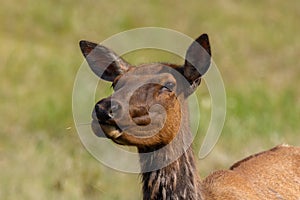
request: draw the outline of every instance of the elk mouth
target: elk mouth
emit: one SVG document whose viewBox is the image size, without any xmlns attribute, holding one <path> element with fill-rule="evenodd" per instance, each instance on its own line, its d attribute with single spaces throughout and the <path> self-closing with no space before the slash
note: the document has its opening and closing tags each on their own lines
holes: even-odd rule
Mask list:
<svg viewBox="0 0 300 200">
<path fill-rule="evenodd" d="M 134 123 L 135 124 L 126 126 L 127 125 L 119 125 L 115 122 L 111 120 L 106 121 L 104 122 L 97 119 L 93 119 L 91 124 L 93 132 L 99 137 L 107 137 L 111 139 L 116 139 L 122 135 L 124 131 L 128 131 L 129 134 L 132 133 L 132 135 L 139 137 L 145 137 L 145 130 L 151 131 L 150 130 L 152 129 L 153 131 L 153 127 L 149 126 L 150 127 L 145 127 L 150 124 L 151 120 L 149 116 L 139 116 L 141 117 L 136 117 L 132 119 Z"/>
<path fill-rule="evenodd" d="M 103 122 L 97 119 L 93 119 L 91 125 L 92 129 L 96 136 L 104 138 L 108 138 L 114 140 L 118 139 L 121 136 L 126 132 L 126 134 L 128 134 L 138 138 L 146 138 L 151 137 L 158 133 L 159 131 L 162 127 L 156 123 L 152 124 L 151 123 L 149 124 L 150 119 L 149 115 L 147 116 L 142 116 L 133 118 L 134 123 L 130 125 L 119 125 L 114 122 L 115 123 L 107 122 Z"/>
<path fill-rule="evenodd" d="M 94 119 L 93 118 L 91 125 L 93 132 L 99 137 L 107 137 L 111 139 L 115 139 L 121 136 L 123 131 L 116 125 L 114 125 L 107 123 L 103 123 L 98 120 Z"/>
<path fill-rule="evenodd" d="M 109 138 L 115 140 L 125 133 L 135 137 L 142 138 L 147 138 L 153 136 L 158 133 L 163 126 L 165 119 L 160 119 L 161 113 L 159 112 L 131 113 L 130 118 L 131 118 L 127 123 L 121 120 L 114 120 L 113 118 L 105 119 L 98 119 L 95 109 L 92 114 L 93 119 L 91 125 L 92 129 L 96 136 L 101 137 Z"/>
</svg>

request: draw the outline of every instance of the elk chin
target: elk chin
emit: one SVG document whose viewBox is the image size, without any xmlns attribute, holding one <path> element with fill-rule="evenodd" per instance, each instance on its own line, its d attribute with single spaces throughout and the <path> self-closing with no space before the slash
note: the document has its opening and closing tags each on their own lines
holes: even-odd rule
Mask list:
<svg viewBox="0 0 300 200">
<path fill-rule="evenodd" d="M 118 126 L 114 125 L 106 124 L 100 124 L 97 120 L 93 120 L 92 123 L 92 129 L 95 134 L 99 137 L 107 137 L 111 139 L 116 139 L 122 135 L 122 131 L 120 130 Z"/>
</svg>

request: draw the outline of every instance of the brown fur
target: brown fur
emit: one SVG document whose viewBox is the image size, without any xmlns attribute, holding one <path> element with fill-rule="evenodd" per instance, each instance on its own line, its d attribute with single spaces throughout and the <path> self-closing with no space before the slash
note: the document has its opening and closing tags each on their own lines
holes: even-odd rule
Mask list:
<svg viewBox="0 0 300 200">
<path fill-rule="evenodd" d="M 255 200 L 264 199 L 272 200 L 279 199 L 298 200 L 300 197 L 300 148 L 281 145 L 269 150 L 249 157 L 233 165 L 230 170 L 218 171 L 213 173 L 203 180 L 202 184 L 205 195 L 205 199 L 251 199 Z"/>
<path fill-rule="evenodd" d="M 210 63 L 211 52 L 208 37 L 204 34 L 194 41 L 187 51 L 186 60 L 184 66 L 162 63 L 145 64 L 138 67 L 133 67 L 113 52 L 105 47 L 85 41 L 80 42 L 81 48 L 92 70 L 102 79 L 113 82 L 115 93 L 111 96 L 100 101 L 94 107 L 92 128 L 98 136 L 104 135 L 118 144 L 136 146 L 140 154 L 140 162 L 143 172 L 142 176 L 143 186 L 143 200 L 165 200 L 169 199 L 210 200 L 273 199 L 300 200 L 300 148 L 284 146 L 278 146 L 270 150 L 250 156 L 236 163 L 228 170 L 223 170 L 214 172 L 202 181 L 198 178 L 193 152 L 191 147 L 192 135 L 189 127 L 187 103 L 186 99 L 197 87 L 200 83 L 201 77 L 207 70 Z M 149 172 L 162 162 L 171 163 L 166 166 Z M 144 83 L 131 93 L 130 89 L 140 82 Z M 153 152 L 149 157 L 143 154 Z M 204 49 L 198 48 L 199 44 Z M 158 103 L 162 107 L 157 107 Z"/>
</svg>

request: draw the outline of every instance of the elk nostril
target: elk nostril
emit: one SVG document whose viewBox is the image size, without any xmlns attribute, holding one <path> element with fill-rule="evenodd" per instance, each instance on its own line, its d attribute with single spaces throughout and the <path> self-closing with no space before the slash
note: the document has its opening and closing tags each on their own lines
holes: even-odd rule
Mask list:
<svg viewBox="0 0 300 200">
<path fill-rule="evenodd" d="M 102 108 L 101 105 L 97 104 L 95 106 L 95 112 L 97 117 L 99 121 L 105 121 L 111 119 L 111 117 L 110 117 L 108 112 L 107 111 L 107 110 Z"/>
</svg>

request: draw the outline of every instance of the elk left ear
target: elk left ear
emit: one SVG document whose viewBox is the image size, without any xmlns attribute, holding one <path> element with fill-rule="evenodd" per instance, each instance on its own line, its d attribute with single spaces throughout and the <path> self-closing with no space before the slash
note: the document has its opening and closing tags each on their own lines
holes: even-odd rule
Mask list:
<svg viewBox="0 0 300 200">
<path fill-rule="evenodd" d="M 124 73 L 129 69 L 130 65 L 129 63 L 128 63 L 116 54 L 116 53 L 104 46 L 100 45 L 87 41 L 82 40 L 79 44 L 82 52 L 86 59 L 92 71 L 99 77 L 107 81 L 112 81 L 119 75 Z"/>
<path fill-rule="evenodd" d="M 208 70 L 211 63 L 211 52 L 208 35 L 207 34 L 203 34 L 195 40 L 189 47 L 186 53 L 185 63 L 183 67 L 183 74 L 184 76 L 188 81 L 191 85 L 192 92 L 200 83 L 201 78 Z"/>
</svg>

